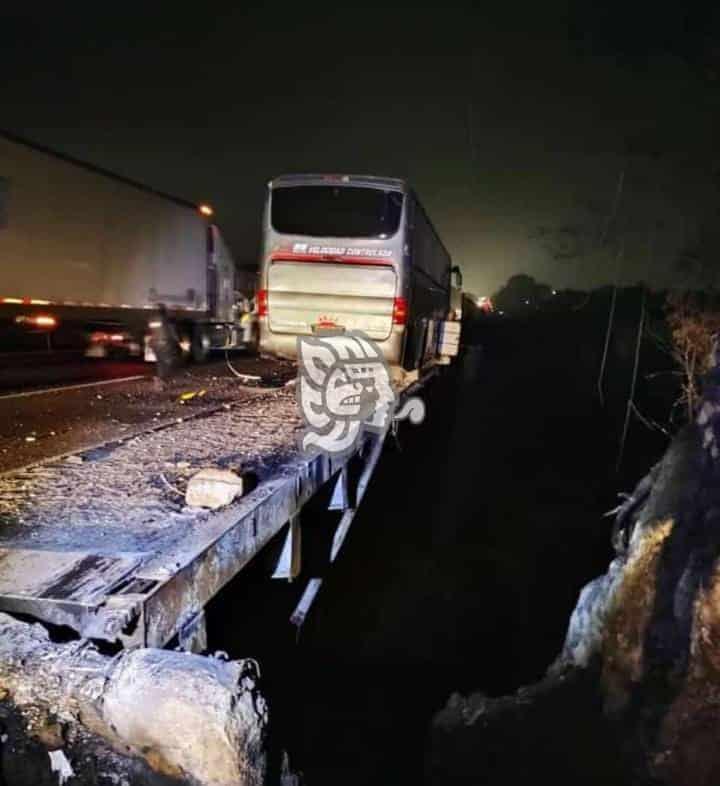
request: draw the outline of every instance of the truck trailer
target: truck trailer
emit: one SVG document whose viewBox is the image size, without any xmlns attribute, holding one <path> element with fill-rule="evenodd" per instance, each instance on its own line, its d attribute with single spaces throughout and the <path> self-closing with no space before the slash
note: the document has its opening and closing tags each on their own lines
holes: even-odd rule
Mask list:
<svg viewBox="0 0 720 786">
<path fill-rule="evenodd" d="M 164 303 L 178 333 L 184 353 L 200 362 L 212 348 L 241 348 L 249 337 L 242 327 L 235 284 L 236 266 L 216 224 L 212 220 L 212 209 L 167 194 L 5 132 L 0 132 L 0 352 L 31 348 L 38 333 L 74 348 L 81 342 L 87 355 L 104 356 L 110 353 L 148 354 L 147 341 L 155 310 Z"/>
</svg>

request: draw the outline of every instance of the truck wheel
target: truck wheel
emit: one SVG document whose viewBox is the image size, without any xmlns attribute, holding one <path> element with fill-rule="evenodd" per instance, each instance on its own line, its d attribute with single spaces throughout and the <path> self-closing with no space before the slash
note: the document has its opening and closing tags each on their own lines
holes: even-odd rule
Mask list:
<svg viewBox="0 0 720 786">
<path fill-rule="evenodd" d="M 199 327 L 194 330 L 191 348 L 192 361 L 199 364 L 205 362 L 209 354 L 210 346 L 210 339 L 207 331 L 203 328 Z"/>
</svg>

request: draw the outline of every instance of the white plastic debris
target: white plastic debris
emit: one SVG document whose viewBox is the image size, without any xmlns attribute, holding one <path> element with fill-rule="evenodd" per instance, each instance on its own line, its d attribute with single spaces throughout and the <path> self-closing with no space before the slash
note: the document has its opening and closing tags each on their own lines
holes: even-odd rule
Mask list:
<svg viewBox="0 0 720 786">
<path fill-rule="evenodd" d="M 74 771 L 63 750 L 49 751 L 49 755 L 52 772 L 57 773 L 59 786 L 62 786 L 67 780 L 75 775 Z"/>
</svg>

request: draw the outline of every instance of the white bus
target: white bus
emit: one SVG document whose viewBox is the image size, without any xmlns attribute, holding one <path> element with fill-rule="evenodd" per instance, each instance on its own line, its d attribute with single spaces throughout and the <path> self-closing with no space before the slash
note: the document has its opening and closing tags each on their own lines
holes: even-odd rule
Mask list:
<svg viewBox="0 0 720 786">
<path fill-rule="evenodd" d="M 261 351 L 288 358 L 296 357 L 297 337 L 332 330 L 360 330 L 377 342 L 389 364 L 409 370 L 419 369 L 440 356 L 441 325 L 453 316 L 450 301 L 452 261 L 413 190 L 403 180 L 370 176 L 301 174 L 280 176 L 269 183 L 263 218 L 263 238 L 258 303 Z"/>
</svg>

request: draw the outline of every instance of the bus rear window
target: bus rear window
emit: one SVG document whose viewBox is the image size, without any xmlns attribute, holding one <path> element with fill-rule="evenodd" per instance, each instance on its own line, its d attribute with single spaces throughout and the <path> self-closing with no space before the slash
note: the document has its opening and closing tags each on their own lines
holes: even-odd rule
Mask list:
<svg viewBox="0 0 720 786">
<path fill-rule="evenodd" d="M 348 186 L 295 186 L 273 188 L 271 199 L 271 225 L 277 233 L 325 237 L 362 238 L 386 238 L 395 234 L 400 224 L 403 195 L 396 191 L 384 191 L 379 189 Z"/>
</svg>

